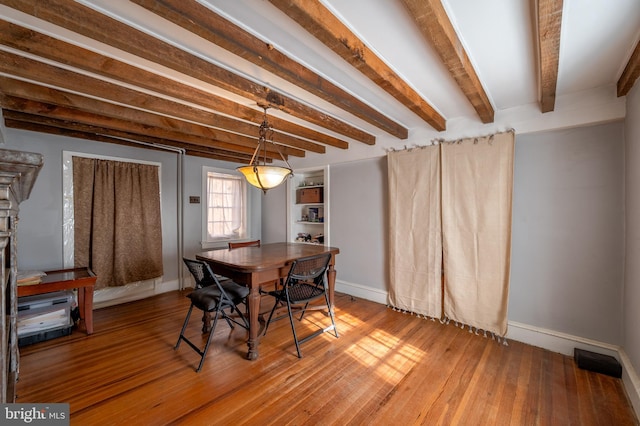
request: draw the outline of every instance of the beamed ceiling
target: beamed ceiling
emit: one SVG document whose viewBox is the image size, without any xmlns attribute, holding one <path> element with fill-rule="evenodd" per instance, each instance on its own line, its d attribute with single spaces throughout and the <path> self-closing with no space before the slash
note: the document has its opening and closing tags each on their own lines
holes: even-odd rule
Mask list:
<svg viewBox="0 0 640 426">
<path fill-rule="evenodd" d="M 626 96 L 640 73 L 639 31 L 640 9 L 636 0 L 593 1 L 563 0 L 468 2 L 461 0 L 130 0 L 86 0 L 0 0 L 0 103 L 6 127 L 110 143 L 150 147 L 159 145 L 182 148 L 190 155 L 241 163 L 251 159 L 265 105 L 281 151 L 288 159 L 361 145 L 373 146 L 380 138 L 395 140 L 401 147 L 415 128 L 427 128 L 442 135 L 449 119 L 460 118 L 491 124 L 500 110 L 534 102 L 541 113 L 553 113 L 558 95 L 614 85 L 618 96 Z M 277 150 L 268 151 L 269 158 L 280 159 Z"/>
</svg>

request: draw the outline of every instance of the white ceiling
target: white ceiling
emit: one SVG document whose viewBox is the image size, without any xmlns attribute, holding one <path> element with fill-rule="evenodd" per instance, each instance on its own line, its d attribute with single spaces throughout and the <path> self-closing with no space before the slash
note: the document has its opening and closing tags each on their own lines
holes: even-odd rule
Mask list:
<svg viewBox="0 0 640 426">
<path fill-rule="evenodd" d="M 261 83 L 274 88 L 365 130 L 377 137 L 376 147 L 371 147 L 351 141 L 348 157 L 342 150 L 328 147 L 324 162 L 336 161 L 338 154 L 344 159 L 381 155 L 383 148 L 425 142 L 425 138 L 456 136 L 465 130 L 483 134 L 494 129 L 515 127 L 524 120 L 540 120 L 539 129 L 562 125 L 559 116 L 566 113 L 565 108 L 575 110 L 575 100 L 580 101 L 582 93 L 598 93 L 586 97 L 604 105 L 613 105 L 619 110 L 620 100 L 615 100 L 615 86 L 640 36 L 640 0 L 564 0 L 555 111 L 540 118 L 534 0 L 441 0 L 496 112 L 495 123 L 483 126 L 475 111 L 455 82 L 433 48 L 424 41 L 416 25 L 399 0 L 320 0 L 447 120 L 448 131 L 439 133 L 364 76 L 266 0 L 198 0 L 203 4 L 267 42 L 410 129 L 409 140 L 397 139 L 311 94 L 216 46 L 130 2 L 123 0 L 81 0 L 84 4 Z M 63 39 L 206 89 L 255 108 L 255 103 L 183 75 L 0 5 L 0 13 L 5 19 L 23 24 Z M 525 119 L 512 111 L 529 111 L 530 117 Z M 274 110 L 290 121 L 301 122 Z M 315 161 L 313 153 L 304 161 Z"/>
</svg>

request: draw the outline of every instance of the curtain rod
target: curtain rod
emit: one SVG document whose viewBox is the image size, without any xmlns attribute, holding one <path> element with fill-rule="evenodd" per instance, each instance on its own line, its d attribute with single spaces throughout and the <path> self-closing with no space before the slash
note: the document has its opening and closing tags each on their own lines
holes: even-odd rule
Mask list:
<svg viewBox="0 0 640 426">
<path fill-rule="evenodd" d="M 458 138 L 453 140 L 436 139 L 432 139 L 431 144 L 434 145 L 440 143 L 459 143 L 466 139 L 474 139 L 474 143 L 477 143 L 478 139 L 487 138 L 492 139 L 494 136 L 506 133 L 515 133 L 515 129 L 511 128 L 507 130 L 479 136 L 475 136 Z"/>
<path fill-rule="evenodd" d="M 481 136 L 469 137 L 465 137 L 452 140 L 446 140 L 442 138 L 437 139 L 435 138 L 430 141 L 428 145 L 421 145 L 415 144 L 411 146 L 404 145 L 404 148 L 398 149 L 393 147 L 385 148 L 385 152 L 397 152 L 406 150 L 410 151 L 414 149 L 420 149 L 445 143 L 451 144 L 454 143 L 460 143 L 466 139 L 474 139 L 474 143 L 477 143 L 479 139 L 486 138 L 492 138 L 497 135 L 507 133 L 515 133 L 515 129 L 511 128 L 504 131 L 497 132 Z"/>
</svg>

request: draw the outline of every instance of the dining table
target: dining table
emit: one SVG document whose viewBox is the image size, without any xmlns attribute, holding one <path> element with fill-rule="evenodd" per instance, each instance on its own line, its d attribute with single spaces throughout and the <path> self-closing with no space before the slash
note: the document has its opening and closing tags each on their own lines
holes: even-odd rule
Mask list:
<svg viewBox="0 0 640 426">
<path fill-rule="evenodd" d="M 287 242 L 278 242 L 249 247 L 244 247 L 233 249 L 220 249 L 197 253 L 196 258 L 208 263 L 214 273 L 227 277 L 239 284 L 246 285 L 250 291 L 248 296 L 249 334 L 247 359 L 254 360 L 259 357 L 260 321 L 261 287 L 287 277 L 293 261 L 302 258 L 327 253 L 332 253 L 327 272 L 327 283 L 329 299 L 329 309 L 333 309 L 336 272 L 335 267 L 335 256 L 340 253 L 338 248 L 315 244 Z"/>
</svg>

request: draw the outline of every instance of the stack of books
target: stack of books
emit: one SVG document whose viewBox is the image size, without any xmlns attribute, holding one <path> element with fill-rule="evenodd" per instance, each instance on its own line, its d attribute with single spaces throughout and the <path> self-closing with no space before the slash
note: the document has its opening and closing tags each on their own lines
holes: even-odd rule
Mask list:
<svg viewBox="0 0 640 426">
<path fill-rule="evenodd" d="M 17 285 L 20 286 L 33 285 L 38 284 L 42 282 L 42 277 L 46 276 L 46 273 L 42 271 L 18 271 L 17 278 Z"/>
</svg>

